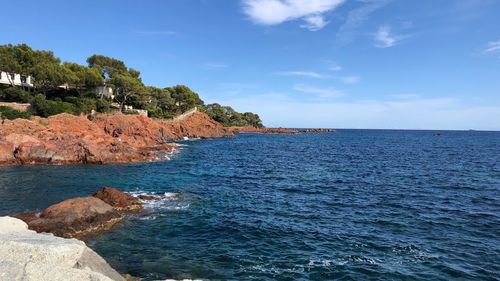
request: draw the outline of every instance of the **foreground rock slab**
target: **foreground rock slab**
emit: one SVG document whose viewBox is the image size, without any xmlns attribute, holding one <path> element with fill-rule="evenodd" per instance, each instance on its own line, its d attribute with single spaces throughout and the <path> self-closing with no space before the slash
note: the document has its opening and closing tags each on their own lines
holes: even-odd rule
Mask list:
<svg viewBox="0 0 500 281">
<path fill-rule="evenodd" d="M 42 280 L 61 281 L 124 281 L 125 279 L 117 272 L 107 264 L 105 260 L 85 245 L 84 242 L 74 239 L 66 239 L 57 237 L 47 234 L 39 234 L 34 231 L 28 229 L 27 224 L 18 219 L 10 217 L 0 217 L 0 281 L 38 281 Z"/>
</svg>

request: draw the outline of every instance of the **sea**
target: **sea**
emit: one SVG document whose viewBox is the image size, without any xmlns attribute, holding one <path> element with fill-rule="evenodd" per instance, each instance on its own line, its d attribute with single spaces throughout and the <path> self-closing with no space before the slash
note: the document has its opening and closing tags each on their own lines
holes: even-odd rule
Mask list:
<svg viewBox="0 0 500 281">
<path fill-rule="evenodd" d="M 104 186 L 116 187 L 134 195 L 147 194 L 162 194 L 163 200 L 146 203 L 145 212 L 134 215 L 105 234 L 89 239 L 85 242 L 119 271 L 150 280 L 181 279 L 223 280 L 500 280 L 500 132 L 462 131 L 356 130 L 339 130 L 334 133 L 317 133 L 289 135 L 257 134 L 242 134 L 238 137 L 180 142 L 180 151 L 172 155 L 169 161 L 134 164 L 9 167 L 0 169 L 0 215 L 43 209 L 50 205 L 69 198 L 89 195 Z"/>
</svg>

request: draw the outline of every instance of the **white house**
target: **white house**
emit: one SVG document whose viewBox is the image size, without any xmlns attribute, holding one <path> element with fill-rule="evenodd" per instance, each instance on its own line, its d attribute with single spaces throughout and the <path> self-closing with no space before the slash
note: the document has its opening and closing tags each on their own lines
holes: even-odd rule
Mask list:
<svg viewBox="0 0 500 281">
<path fill-rule="evenodd" d="M 31 76 L 23 75 L 15 73 L 11 73 L 0 71 L 0 84 L 2 84 L 16 86 L 33 87 L 33 83 L 32 78 Z"/>
<path fill-rule="evenodd" d="M 109 86 L 101 86 L 96 88 L 96 92 L 97 96 L 102 97 L 111 98 L 109 99 L 114 99 L 113 88 Z"/>
</svg>

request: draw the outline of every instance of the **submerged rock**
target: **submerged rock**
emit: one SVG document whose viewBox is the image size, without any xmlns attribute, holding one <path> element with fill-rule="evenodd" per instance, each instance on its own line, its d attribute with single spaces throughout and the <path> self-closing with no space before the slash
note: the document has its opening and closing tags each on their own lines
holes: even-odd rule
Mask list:
<svg viewBox="0 0 500 281">
<path fill-rule="evenodd" d="M 0 217 L 0 280 L 18 281 L 37 281 L 41 280 L 62 281 L 124 281 L 125 279 L 117 272 L 107 264 L 107 262 L 86 246 L 84 242 L 74 239 L 65 239 L 46 234 L 39 234 L 33 231 L 29 230 L 27 224 L 20 220 L 10 217 Z"/>
<path fill-rule="evenodd" d="M 115 188 L 105 187 L 93 194 L 93 197 L 99 198 L 106 203 L 112 206 L 115 210 L 122 211 L 139 211 L 143 210 L 143 206 L 138 199 L 128 194 L 122 192 Z"/>
</svg>

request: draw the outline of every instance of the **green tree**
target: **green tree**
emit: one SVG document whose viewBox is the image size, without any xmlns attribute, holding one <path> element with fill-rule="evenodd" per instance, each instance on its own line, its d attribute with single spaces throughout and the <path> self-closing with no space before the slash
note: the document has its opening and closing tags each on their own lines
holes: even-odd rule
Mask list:
<svg viewBox="0 0 500 281">
<path fill-rule="evenodd" d="M 97 67 L 88 67 L 84 66 L 74 63 L 65 62 L 63 65 L 65 68 L 71 71 L 69 81 L 70 85 L 69 86 L 74 89 L 80 94 L 85 90 L 89 91 L 95 89 L 95 88 L 104 84 L 104 79 L 103 79 L 99 70 Z"/>
<path fill-rule="evenodd" d="M 95 67 L 100 71 L 103 78 L 112 78 L 116 74 L 123 74 L 128 72 L 127 68 L 124 62 L 117 59 L 101 55 L 93 55 L 86 60 L 90 68 Z"/>
<path fill-rule="evenodd" d="M 204 102 L 200 99 L 199 95 L 186 86 L 182 85 L 177 85 L 171 88 L 166 88 L 171 94 L 171 96 L 175 101 L 177 108 L 177 113 L 182 113 L 195 107 L 203 108 Z"/>
<path fill-rule="evenodd" d="M 121 110 L 123 110 L 124 106 L 132 95 L 139 95 L 143 92 L 144 88 L 143 84 L 137 79 L 129 75 L 115 74 L 110 82 L 115 88 L 115 99 L 119 102 Z"/>
</svg>

